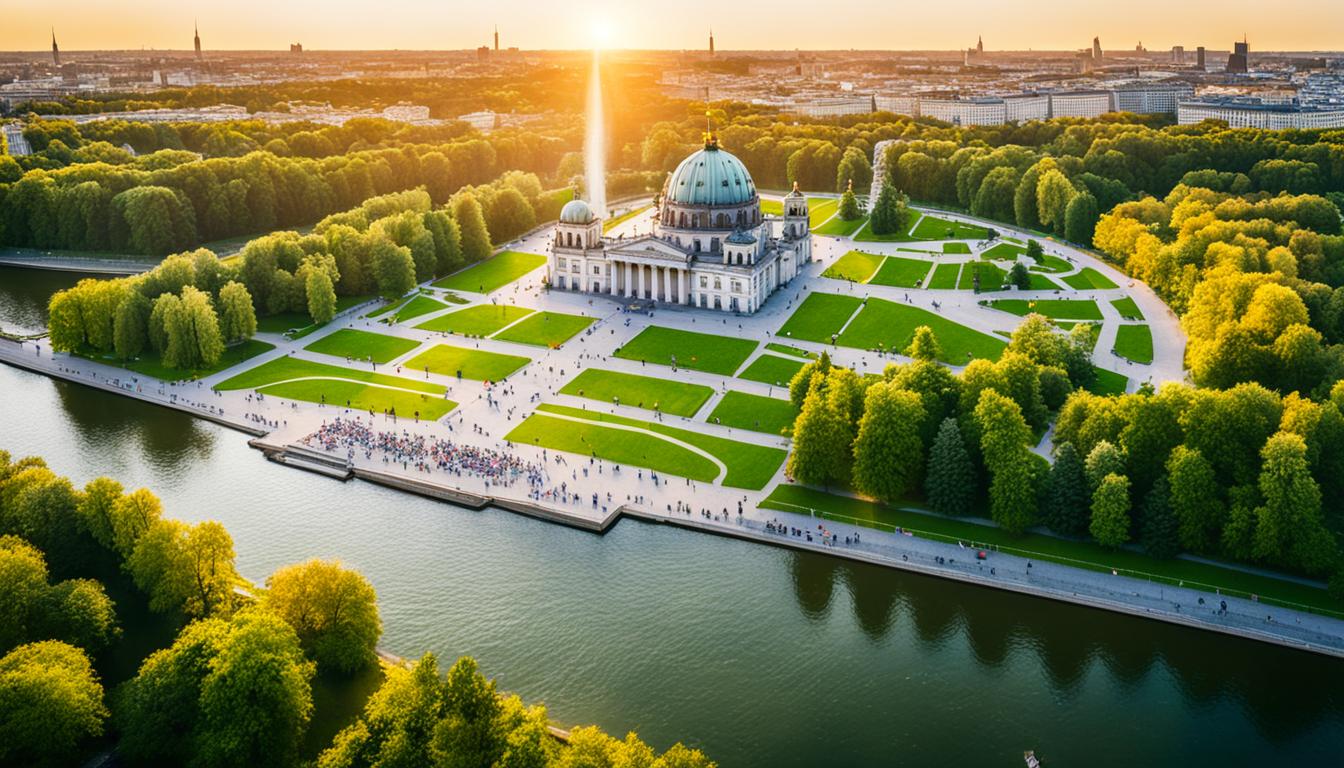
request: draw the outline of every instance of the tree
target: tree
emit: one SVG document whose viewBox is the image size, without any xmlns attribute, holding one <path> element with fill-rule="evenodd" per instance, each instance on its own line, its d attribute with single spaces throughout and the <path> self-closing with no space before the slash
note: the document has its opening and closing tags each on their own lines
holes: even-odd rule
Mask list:
<svg viewBox="0 0 1344 768">
<path fill-rule="evenodd" d="M 824 381 L 826 375 L 830 372 L 832 365 L 828 353 L 823 351 L 817 359 L 802 366 L 790 381 L 789 388 L 790 400 L 796 409 L 801 409 L 813 386 L 814 381 Z M 814 374 L 821 374 L 821 379 L 814 379 Z"/>
<path fill-rule="evenodd" d="M 170 293 L 165 293 L 154 300 L 147 328 L 147 335 L 150 346 L 156 354 L 162 355 L 166 352 L 168 344 L 168 325 L 170 317 L 174 317 L 181 308 L 181 301 L 179 297 Z"/>
<path fill-rule="evenodd" d="M 466 192 L 455 195 L 451 204 L 453 217 L 460 229 L 462 254 L 467 263 L 475 263 L 490 257 L 493 251 L 490 233 L 487 228 L 481 205 L 474 195 Z"/>
<path fill-rule="evenodd" d="M 942 350 L 932 329 L 927 326 L 919 326 L 915 330 L 910 344 L 905 351 L 906 355 L 915 360 L 926 361 L 933 361 L 942 357 Z"/>
<path fill-rule="evenodd" d="M 1026 529 L 1034 520 L 1036 509 L 1036 479 L 1027 445 L 1031 437 L 1031 432 L 1017 404 L 994 389 L 987 389 L 981 393 L 973 415 L 981 435 L 981 447 L 985 465 L 991 474 L 990 499 L 991 518 L 1008 531 L 1018 533 Z"/>
<path fill-rule="evenodd" d="M 1180 552 L 1179 522 L 1170 504 L 1170 486 L 1166 477 L 1160 477 L 1152 486 L 1145 498 L 1142 511 L 1142 522 L 1141 540 L 1145 550 L 1154 557 L 1165 558 L 1173 557 Z"/>
<path fill-rule="evenodd" d="M 119 359 L 128 360 L 138 357 L 148 344 L 148 324 L 152 306 L 149 300 L 138 292 L 133 291 L 117 306 L 114 323 L 113 347 Z"/>
<path fill-rule="evenodd" d="M 403 296 L 415 286 L 415 270 L 409 249 L 381 239 L 373 247 L 373 270 L 380 294 L 389 300 Z"/>
<path fill-rule="evenodd" d="M 219 290 L 219 322 L 221 335 L 226 343 L 233 344 L 249 339 L 256 334 L 257 323 L 253 301 L 250 293 L 244 285 L 235 281 L 229 281 Z"/>
<path fill-rule="evenodd" d="M 1254 533 L 1254 556 L 1267 561 L 1319 573 L 1326 573 L 1339 555 L 1333 538 L 1323 524 L 1320 490 L 1312 476 L 1306 456 L 1307 448 L 1305 441 L 1298 435 L 1280 432 L 1267 441 L 1261 453 L 1263 462 L 1258 486 L 1265 503 L 1255 510 L 1257 520 Z"/>
<path fill-rule="evenodd" d="M 1182 549 L 1205 553 L 1214 552 L 1224 523 L 1225 513 L 1213 468 L 1199 450 L 1177 445 L 1166 464 L 1170 489 L 1170 503 L 1178 521 L 1179 539 Z"/>
<path fill-rule="evenodd" d="M 1058 170 L 1050 170 L 1042 174 L 1039 180 L 1036 191 L 1037 212 L 1041 224 L 1052 229 L 1058 235 L 1064 235 L 1067 207 L 1077 193 L 1065 175 Z"/>
<path fill-rule="evenodd" d="M 1021 262 L 1016 262 L 1010 270 L 1008 277 L 1008 282 L 1020 290 L 1029 290 L 1031 287 L 1031 276 L 1025 264 Z"/>
<path fill-rule="evenodd" d="M 444 717 L 444 697 L 440 673 L 434 653 L 427 653 L 409 668 L 394 665 L 386 670 L 384 682 L 369 698 L 359 719 L 336 736 L 331 747 L 321 754 L 318 763 L 319 768 L 355 768 L 359 766 L 387 765 L 424 766 L 434 764 L 430 743 L 435 725 Z"/>
<path fill-rule="evenodd" d="M 163 354 L 163 361 L 171 367 L 188 370 L 194 370 L 213 367 L 219 360 L 224 348 L 216 314 L 207 294 L 191 286 L 182 288 L 181 303 L 170 304 L 164 318 L 166 344 Z"/>
<path fill-rule="evenodd" d="M 374 589 L 362 575 L 339 564 L 314 559 L 302 564 L 278 569 L 268 580 L 264 604 L 293 627 L 307 655 L 321 667 L 350 675 L 376 661 L 375 648 L 382 629 Z"/>
<path fill-rule="evenodd" d="M 838 191 L 851 190 L 856 183 L 862 188 L 869 186 L 872 180 L 872 167 L 868 159 L 868 153 L 858 147 L 851 146 L 846 148 L 837 165 L 834 188 Z"/>
<path fill-rule="evenodd" d="M 888 501 L 900 500 L 915 486 L 923 466 L 923 445 L 920 439 L 919 429 L 925 416 L 921 399 L 917 394 L 900 389 L 889 381 L 870 386 L 866 392 L 864 412 L 858 424 L 858 430 L 853 449 L 854 454 L 853 481 L 855 488 L 866 494 Z"/>
<path fill-rule="evenodd" d="M 139 540 L 155 521 L 162 517 L 162 508 L 159 500 L 152 492 L 142 488 L 120 497 L 112 504 L 110 522 L 112 537 L 112 547 L 123 561 L 130 558 Z"/>
<path fill-rule="evenodd" d="M 148 595 L 151 609 L 158 612 L 180 611 L 190 616 L 208 616 L 229 611 L 233 603 L 233 588 L 240 580 L 234 568 L 234 555 L 231 537 L 219 523 L 210 521 L 189 525 L 178 520 L 158 519 L 151 523 L 140 537 L 126 565 L 138 587 Z"/>
<path fill-rule="evenodd" d="M 1064 235 L 1066 240 L 1087 246 L 1091 246 L 1096 222 L 1099 216 L 1098 204 L 1096 198 L 1089 192 L 1083 192 L 1071 198 L 1065 210 Z"/>
<path fill-rule="evenodd" d="M 16 536 L 0 536 L 0 653 L 6 652 L 15 646 L 34 638 L 43 623 L 45 603 L 49 588 L 46 562 L 41 552 Z"/>
<path fill-rule="evenodd" d="M 1090 514 L 1090 494 L 1082 460 L 1071 442 L 1066 441 L 1056 445 L 1055 460 L 1046 478 L 1043 490 L 1042 509 L 1046 524 L 1051 530 L 1062 535 L 1079 537 L 1087 534 Z"/>
<path fill-rule="evenodd" d="M 789 476 L 802 483 L 829 485 L 842 483 L 848 480 L 854 431 L 846 407 L 838 392 L 825 385 L 813 385 L 794 424 L 793 449 L 789 456 L 786 471 Z"/>
<path fill-rule="evenodd" d="M 840 200 L 838 212 L 841 219 L 845 221 L 855 221 L 862 217 L 863 211 L 853 191 L 851 183 L 844 191 Z"/>
<path fill-rule="evenodd" d="M 66 352 L 75 351 L 85 344 L 87 339 L 84 312 L 79 293 L 72 289 L 54 293 L 48 304 L 48 325 L 49 337 L 54 350 Z"/>
<path fill-rule="evenodd" d="M 949 416 L 943 419 L 931 447 L 925 481 L 926 498 L 931 508 L 936 512 L 948 515 L 964 515 L 969 513 L 976 489 L 975 470 L 966 449 L 956 418 Z"/>
<path fill-rule="evenodd" d="M 115 504 L 123 497 L 124 489 L 120 483 L 107 477 L 99 477 L 87 483 L 78 502 L 77 511 L 84 529 L 105 549 L 112 550 L 114 546 L 114 536 L 113 521 Z"/>
<path fill-rule="evenodd" d="M 885 181 L 873 205 L 869 225 L 873 233 L 877 235 L 884 235 L 900 233 L 905 231 L 908 217 L 908 211 L 904 194 L 898 191 L 889 181 Z"/>
<path fill-rule="evenodd" d="M 103 692 L 87 655 L 80 649 L 60 641 L 44 641 L 20 646 L 0 659 L 0 765 L 67 765 L 76 760 L 76 751 L 84 740 L 100 736 L 108 714 L 103 702 Z"/>
<path fill-rule="evenodd" d="M 1129 512 L 1130 508 L 1129 481 L 1125 476 L 1113 473 L 1104 476 L 1093 495 L 1091 510 L 1092 514 L 1089 531 L 1094 539 L 1103 546 L 1116 549 L 1129 540 Z"/>
<path fill-rule="evenodd" d="M 307 310 L 314 323 L 320 325 L 326 324 L 334 317 L 336 310 L 336 297 L 332 281 L 327 272 L 317 269 L 309 270 L 306 280 L 305 288 L 307 300 Z"/>
<path fill-rule="evenodd" d="M 1122 474 L 1126 472 L 1125 458 L 1122 452 L 1109 441 L 1103 440 L 1095 445 L 1089 453 L 1085 462 L 1085 470 L 1088 482 L 1088 490 L 1093 493 L 1108 474 Z"/>
<path fill-rule="evenodd" d="M 1044 262 L 1044 254 L 1043 249 L 1039 241 L 1035 239 L 1028 239 L 1025 252 L 1026 257 L 1035 263 L 1040 264 Z"/>
</svg>

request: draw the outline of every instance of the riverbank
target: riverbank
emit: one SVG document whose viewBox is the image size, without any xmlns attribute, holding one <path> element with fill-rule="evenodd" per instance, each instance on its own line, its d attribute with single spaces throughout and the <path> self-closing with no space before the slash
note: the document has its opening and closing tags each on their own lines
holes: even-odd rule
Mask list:
<svg viewBox="0 0 1344 768">
<path fill-rule="evenodd" d="M 555 464 L 550 481 L 568 483 L 570 503 L 547 503 L 530 498 L 527 486 L 491 485 L 477 478 L 444 476 L 371 458 L 332 457 L 351 477 L 475 509 L 488 505 L 601 535 L 623 517 L 800 550 L 1216 632 L 1344 659 L 1344 621 L 1247 600 L 1027 559 L 1000 552 L 987 552 L 985 560 L 976 560 L 974 551 L 956 545 L 758 507 L 765 494 L 686 481 L 684 493 L 677 482 L 627 470 L 619 475 L 595 462 L 583 478 L 557 455 L 524 447 L 513 447 L 521 454 Z M 242 404 L 242 393 L 214 393 L 202 382 L 175 384 L 141 380 L 127 372 L 82 359 L 53 354 L 42 342 L 0 342 L 0 361 L 45 375 L 135 398 L 220 424 L 254 437 L 253 446 L 278 459 L 322 452 L 300 444 L 303 437 L 340 410 L 282 402 Z M 451 439 L 495 449 L 502 445 L 497 439 L 458 429 Z M 409 434 L 434 434 L 434 425 L 404 420 L 387 425 Z M 590 494 L 608 494 L 609 504 L 589 502 Z"/>
</svg>

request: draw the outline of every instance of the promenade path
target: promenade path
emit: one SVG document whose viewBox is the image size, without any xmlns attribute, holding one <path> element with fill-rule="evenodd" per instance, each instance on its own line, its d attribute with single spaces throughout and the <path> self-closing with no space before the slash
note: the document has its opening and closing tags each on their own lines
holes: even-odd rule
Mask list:
<svg viewBox="0 0 1344 768">
<path fill-rule="evenodd" d="M 756 445 L 788 448 L 786 438 L 706 423 L 706 415 L 728 389 L 781 397 L 780 387 L 736 378 L 615 358 L 611 354 L 651 324 L 766 342 L 809 291 L 824 290 L 903 300 L 905 290 L 845 283 L 816 276 L 854 244 L 840 238 L 816 238 L 816 262 L 753 317 L 746 318 L 681 307 L 629 313 L 611 297 L 541 290 L 541 269 L 487 295 L 464 294 L 476 304 L 509 304 L 533 309 L 586 314 L 596 319 L 590 328 L 555 350 L 490 339 L 465 339 L 413 327 L 437 315 L 423 315 L 411 323 L 388 326 L 363 317 L 369 306 L 354 307 L 320 330 L 294 342 L 276 334 L 258 335 L 277 348 L 236 367 L 194 382 L 167 383 L 78 357 L 52 353 L 48 342 L 0 342 L 0 361 L 183 411 L 258 435 L 270 446 L 293 446 L 334 418 L 361 418 L 373 428 L 506 452 L 546 467 L 541 485 L 493 483 L 481 477 L 418 469 L 381 455 L 337 449 L 331 457 L 367 472 L 517 505 L 534 505 L 553 510 L 557 519 L 596 524 L 623 515 L 870 562 L 1343 656 L 1344 621 L 1206 592 L 1044 562 L 1033 562 L 995 551 L 982 561 L 960 545 L 822 520 L 806 509 L 784 512 L 758 508 L 772 486 L 787 481 L 781 468 L 761 491 L 725 487 L 720 482 L 698 482 L 573 454 L 505 443 L 503 437 L 544 402 L 664 424 Z M 254 395 L 251 391 L 215 391 L 212 387 L 245 369 L 282 355 L 340 365 L 344 360 L 311 352 L 304 347 L 343 328 L 358 328 L 415 340 L 419 347 L 377 368 L 379 372 L 438 383 L 459 406 L 436 422 L 351 412 L 337 404 L 322 405 Z M 558 394 L 563 385 L 588 366 L 710 386 L 716 393 L 691 417 L 675 417 Z M 504 381 L 491 385 L 405 368 L 405 362 L 434 343 L 446 343 L 529 357 L 533 361 Z M 980 306 L 959 294 L 941 292 L 942 313 L 958 322 L 987 331 L 1012 328 L 1020 318 Z M 1176 334 L 1148 369 L 1153 380 L 1179 380 L 1179 352 L 1184 338 Z M 900 357 L 840 347 L 831 349 L 839 363 L 873 371 Z M 1152 326 L 1178 332 L 1174 320 L 1162 326 L 1164 313 L 1132 291 Z M 546 253 L 546 232 L 504 246 L 511 249 Z M 1086 266 L 1109 270 L 1090 256 L 1052 244 L 1047 247 Z M 911 290 L 911 301 L 932 301 L 934 292 Z M 821 350 L 822 345 L 793 341 L 797 346 Z M 887 244 L 860 244 L 866 249 L 886 248 Z M 739 370 L 764 351 L 761 345 Z"/>
</svg>

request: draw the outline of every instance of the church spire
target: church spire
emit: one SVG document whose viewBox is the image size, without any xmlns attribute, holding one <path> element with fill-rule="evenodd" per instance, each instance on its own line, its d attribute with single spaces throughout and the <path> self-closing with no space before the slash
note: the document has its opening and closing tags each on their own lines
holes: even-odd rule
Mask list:
<svg viewBox="0 0 1344 768">
<path fill-rule="evenodd" d="M 201 60 L 202 56 L 201 42 L 200 40 L 198 23 L 194 19 L 194 49 L 197 60 Z"/>
<path fill-rule="evenodd" d="M 54 26 L 52 29 L 52 41 L 51 45 L 54 65 L 58 67 L 61 66 L 60 54 L 56 38 L 54 32 Z"/>
</svg>

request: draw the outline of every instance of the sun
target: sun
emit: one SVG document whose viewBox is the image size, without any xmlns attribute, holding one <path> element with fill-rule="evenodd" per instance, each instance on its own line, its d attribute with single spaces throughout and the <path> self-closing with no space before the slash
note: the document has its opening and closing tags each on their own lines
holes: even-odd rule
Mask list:
<svg viewBox="0 0 1344 768">
<path fill-rule="evenodd" d="M 591 21 L 589 31 L 593 46 L 597 48 L 605 48 L 610 44 L 614 37 L 614 26 L 610 19 L 604 17 L 598 16 Z"/>
</svg>

